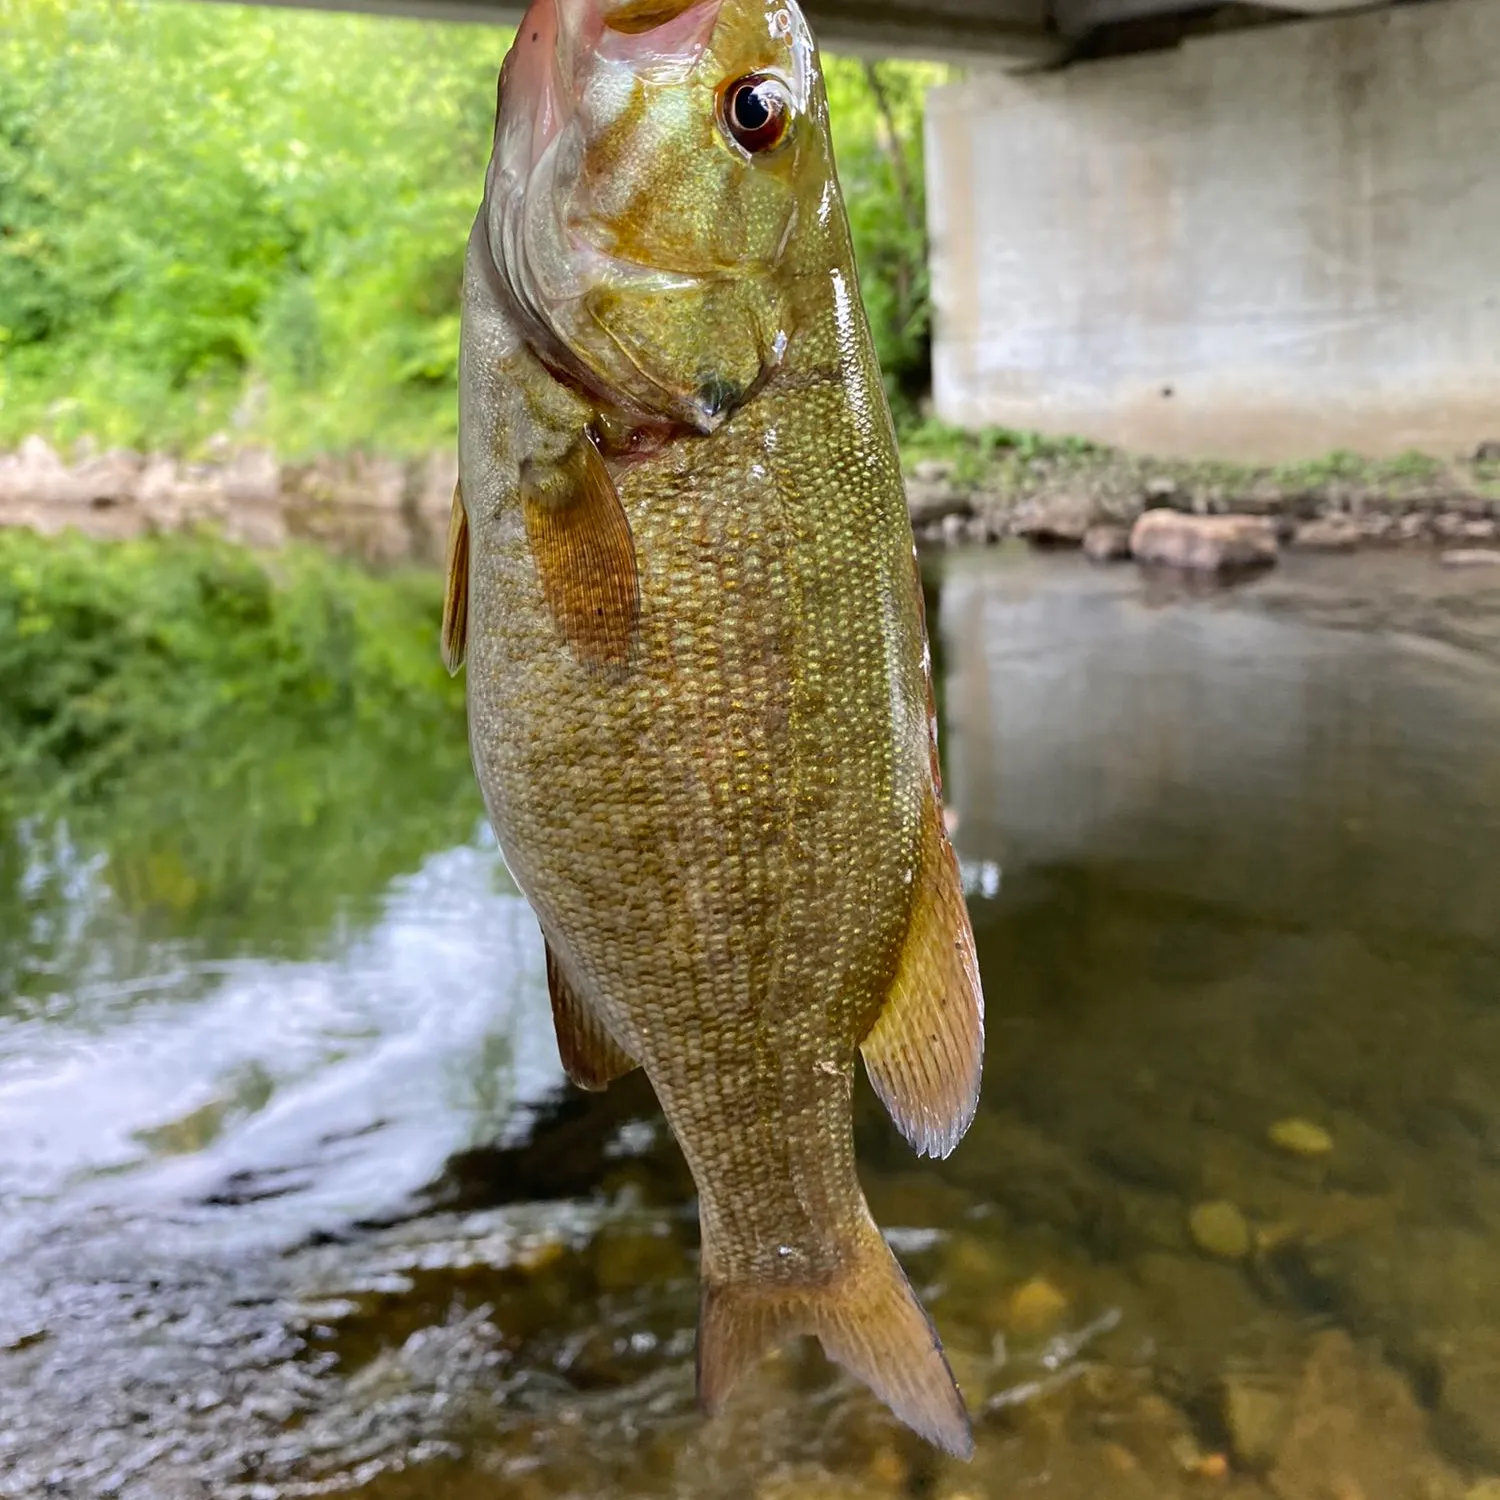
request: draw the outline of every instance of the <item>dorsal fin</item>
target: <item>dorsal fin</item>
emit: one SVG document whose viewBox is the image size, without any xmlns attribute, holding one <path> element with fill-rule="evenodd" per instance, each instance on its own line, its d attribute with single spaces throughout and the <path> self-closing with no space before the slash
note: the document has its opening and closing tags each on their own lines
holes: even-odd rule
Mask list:
<svg viewBox="0 0 1500 1500">
<path fill-rule="evenodd" d="M 546 946 L 546 971 L 560 1056 L 567 1076 L 577 1087 L 589 1091 L 603 1091 L 612 1080 L 633 1070 L 638 1065 L 613 1039 L 587 1002 L 581 998 L 567 977 L 549 942 Z"/>
<path fill-rule="evenodd" d="M 615 485 L 593 440 L 585 432 L 560 462 L 543 467 L 528 463 L 522 471 L 521 495 L 527 534 L 545 598 L 555 624 L 577 658 L 589 667 L 622 666 L 628 663 L 635 638 L 640 606 L 636 556 L 629 524 Z"/>
<path fill-rule="evenodd" d="M 972 931 L 963 894 L 959 867 L 944 827 L 935 789 L 923 820 L 908 929 L 887 1002 L 860 1047 L 870 1080 L 901 1132 L 920 1155 L 947 1157 L 965 1133 L 977 1108 L 983 1060 L 983 999 Z"/>
<path fill-rule="evenodd" d="M 465 660 L 468 613 L 469 583 L 469 530 L 460 484 L 455 484 L 445 558 L 445 589 L 441 633 L 442 659 L 450 674 L 456 674 Z"/>
</svg>

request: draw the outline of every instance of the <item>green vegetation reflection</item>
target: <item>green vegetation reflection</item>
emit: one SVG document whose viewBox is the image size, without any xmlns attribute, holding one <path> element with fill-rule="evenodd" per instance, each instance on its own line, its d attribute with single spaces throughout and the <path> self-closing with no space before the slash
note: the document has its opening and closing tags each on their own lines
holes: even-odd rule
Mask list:
<svg viewBox="0 0 1500 1500">
<path fill-rule="evenodd" d="M 379 577 L 307 549 L 294 548 L 268 559 L 212 538 L 163 538 L 120 545 L 0 531 L 0 932 L 23 935 L 37 927 L 24 913 L 47 903 L 43 829 L 65 826 L 81 860 L 95 854 L 113 902 L 151 937 L 191 936 L 215 952 L 293 953 L 315 947 L 350 901 L 372 896 L 428 852 L 469 838 L 482 815 L 468 764 L 461 681 L 450 681 L 437 662 L 440 580 L 418 571 Z"/>
</svg>

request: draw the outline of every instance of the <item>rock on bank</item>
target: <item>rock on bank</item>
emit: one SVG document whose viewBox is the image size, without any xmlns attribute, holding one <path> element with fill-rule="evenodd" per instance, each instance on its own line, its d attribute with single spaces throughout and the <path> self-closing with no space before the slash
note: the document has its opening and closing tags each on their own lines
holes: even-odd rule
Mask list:
<svg viewBox="0 0 1500 1500">
<path fill-rule="evenodd" d="M 200 462 L 118 449 L 97 453 L 82 451 L 70 464 L 41 437 L 32 436 L 13 453 L 0 456 L 0 526 L 25 526 L 47 535 L 73 529 L 92 536 L 115 539 L 208 526 L 252 547 L 271 548 L 298 537 L 377 563 L 441 558 L 457 470 L 454 455 L 438 452 L 415 462 L 358 455 L 320 458 L 305 464 L 281 464 L 266 447 L 222 448 Z"/>
</svg>

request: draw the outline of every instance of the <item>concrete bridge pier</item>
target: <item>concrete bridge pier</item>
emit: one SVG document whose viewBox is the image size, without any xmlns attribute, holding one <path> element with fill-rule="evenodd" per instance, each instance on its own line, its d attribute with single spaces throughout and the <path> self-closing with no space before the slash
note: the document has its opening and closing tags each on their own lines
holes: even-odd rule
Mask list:
<svg viewBox="0 0 1500 1500">
<path fill-rule="evenodd" d="M 935 400 L 948 421 L 1074 433 L 1165 454 L 1290 461 L 1343 447 L 1378 456 L 1415 447 L 1443 457 L 1500 436 L 1500 0 L 1434 1 L 1190 38 L 1178 47 L 1026 74 L 979 71 L 931 97 L 927 145 L 936 315 Z"/>
</svg>

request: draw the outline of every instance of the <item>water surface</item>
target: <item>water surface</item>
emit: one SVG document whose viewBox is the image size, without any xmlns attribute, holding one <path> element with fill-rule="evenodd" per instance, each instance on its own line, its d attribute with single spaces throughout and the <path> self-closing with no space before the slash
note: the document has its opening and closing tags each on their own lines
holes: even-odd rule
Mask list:
<svg viewBox="0 0 1500 1500">
<path fill-rule="evenodd" d="M 269 777 L 260 803 L 184 784 L 172 807 L 121 809 L 114 829 L 25 818 L 0 832 L 0 1490 L 30 1497 L 579 1497 L 1198 1496 L 1339 1500 L 1486 1495 L 1500 1456 L 1500 587 L 1417 558 L 1295 559 L 1253 584 L 1224 592 L 1004 550 L 946 557 L 930 578 L 947 776 L 990 1006 L 986 1089 L 974 1130 L 947 1163 L 917 1163 L 863 1089 L 856 1128 L 871 1203 L 941 1327 L 977 1419 L 979 1456 L 963 1467 L 925 1449 L 807 1346 L 768 1361 L 712 1426 L 692 1409 L 697 1240 L 690 1180 L 639 1075 L 589 1097 L 565 1087 L 552 1041 L 539 935 L 495 851 L 463 768 L 345 773 L 346 747 L 324 747 L 318 818 L 284 816 L 298 786 Z M 162 832 L 183 810 L 216 859 L 209 877 Z"/>
</svg>

